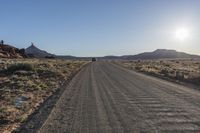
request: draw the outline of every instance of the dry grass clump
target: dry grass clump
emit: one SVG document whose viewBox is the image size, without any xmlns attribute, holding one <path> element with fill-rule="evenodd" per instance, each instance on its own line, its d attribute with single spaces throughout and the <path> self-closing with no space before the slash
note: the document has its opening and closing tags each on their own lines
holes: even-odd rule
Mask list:
<svg viewBox="0 0 200 133">
<path fill-rule="evenodd" d="M 29 71 L 34 71 L 34 68 L 32 64 L 26 63 L 15 63 L 17 64 L 13 64 L 9 65 L 5 71 L 6 72 L 10 74 L 20 70 Z"/>
<path fill-rule="evenodd" d="M 33 111 L 38 108 L 38 107 L 44 100 L 55 92 L 69 77 L 83 66 L 87 62 L 83 61 L 71 61 L 51 59 L 0 59 L 0 118 L 0 132 L 10 132 L 14 129 L 18 127 L 20 123 L 24 122 Z"/>
</svg>

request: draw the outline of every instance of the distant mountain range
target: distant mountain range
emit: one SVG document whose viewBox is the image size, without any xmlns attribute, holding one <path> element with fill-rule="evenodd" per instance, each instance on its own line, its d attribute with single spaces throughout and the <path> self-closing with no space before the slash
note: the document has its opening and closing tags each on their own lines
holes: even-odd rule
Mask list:
<svg viewBox="0 0 200 133">
<path fill-rule="evenodd" d="M 178 52 L 175 50 L 162 49 L 158 49 L 152 52 L 146 52 L 135 55 L 127 55 L 119 57 L 122 59 L 131 60 L 135 60 L 142 59 L 140 60 L 151 59 L 163 59 L 178 58 L 200 58 L 200 56 L 199 55 L 195 55 L 189 54 L 182 52 Z"/>
<path fill-rule="evenodd" d="M 30 57 L 32 57 L 45 58 L 45 57 L 47 58 L 50 57 L 48 58 L 52 57 L 56 57 L 55 56 L 54 54 L 51 54 L 45 51 L 38 48 L 32 43 L 30 47 L 29 45 L 29 47 L 25 49 L 25 53 Z"/>
<path fill-rule="evenodd" d="M 140 60 L 157 59 L 175 59 L 182 58 L 197 59 L 195 58 L 200 59 L 200 56 L 198 55 L 194 55 L 182 52 L 179 52 L 175 50 L 163 49 L 158 49 L 152 52 L 146 52 L 134 55 L 130 55 L 116 56 L 113 55 L 101 57 L 96 57 L 100 60 Z M 91 59 L 91 57 L 82 57 L 66 56 L 57 56 L 58 58 L 69 59 Z"/>
<path fill-rule="evenodd" d="M 23 58 L 27 57 L 44 58 L 55 58 L 73 60 L 77 60 L 75 59 L 84 60 L 89 60 L 92 58 L 90 57 L 77 57 L 69 55 L 55 55 L 47 52 L 38 48 L 32 43 L 28 48 L 24 49 L 19 49 L 9 45 L 0 44 L 0 58 Z M 179 52 L 175 50 L 162 49 L 158 49 L 152 52 L 146 52 L 135 55 L 130 55 L 116 56 L 112 56 L 96 57 L 100 60 L 139 60 L 158 59 L 169 59 L 184 58 L 188 58 L 193 59 L 197 58 L 200 59 L 200 57 L 199 55 L 195 55 L 189 54 L 183 52 Z"/>
<path fill-rule="evenodd" d="M 74 60 L 91 60 L 91 57 L 79 57 L 68 55 L 56 55 L 56 58 L 61 59 Z"/>
</svg>

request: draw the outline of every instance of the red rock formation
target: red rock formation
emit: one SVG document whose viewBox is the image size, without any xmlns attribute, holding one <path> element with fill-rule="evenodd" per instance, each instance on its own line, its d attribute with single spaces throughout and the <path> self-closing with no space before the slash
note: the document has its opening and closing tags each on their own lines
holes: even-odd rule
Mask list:
<svg viewBox="0 0 200 133">
<path fill-rule="evenodd" d="M 9 45 L 0 44 L 0 58 L 26 58 L 27 57 L 25 53 L 25 49 L 19 49 Z"/>
</svg>

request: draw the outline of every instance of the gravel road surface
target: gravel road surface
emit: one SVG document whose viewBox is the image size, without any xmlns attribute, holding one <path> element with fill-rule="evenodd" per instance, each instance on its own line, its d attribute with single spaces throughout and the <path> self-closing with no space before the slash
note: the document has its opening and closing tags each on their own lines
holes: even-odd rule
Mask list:
<svg viewBox="0 0 200 133">
<path fill-rule="evenodd" d="M 197 90 L 179 85 L 153 77 L 144 75 L 118 66 L 109 62 L 98 61 L 90 64 L 79 72 L 72 80 L 58 101 L 48 118 L 38 132 L 41 133 L 200 133 L 200 92 Z"/>
</svg>

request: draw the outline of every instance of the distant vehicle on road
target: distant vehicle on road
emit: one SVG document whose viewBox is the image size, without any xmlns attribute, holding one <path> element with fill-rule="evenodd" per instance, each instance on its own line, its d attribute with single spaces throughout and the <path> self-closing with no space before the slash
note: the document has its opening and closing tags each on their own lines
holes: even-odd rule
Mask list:
<svg viewBox="0 0 200 133">
<path fill-rule="evenodd" d="M 97 60 L 97 58 L 92 58 L 92 62 L 98 61 Z"/>
</svg>

